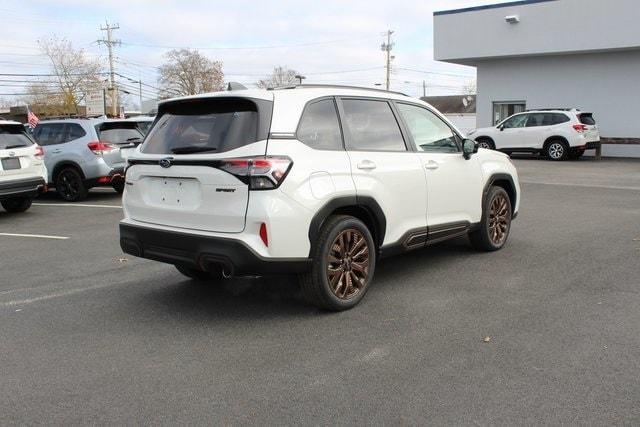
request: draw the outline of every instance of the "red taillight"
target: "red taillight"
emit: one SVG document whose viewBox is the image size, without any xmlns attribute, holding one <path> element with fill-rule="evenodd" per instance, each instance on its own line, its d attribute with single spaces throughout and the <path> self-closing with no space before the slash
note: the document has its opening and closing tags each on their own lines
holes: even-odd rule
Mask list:
<svg viewBox="0 0 640 427">
<path fill-rule="evenodd" d="M 249 184 L 250 189 L 255 190 L 264 190 L 276 188 L 282 183 L 293 163 L 288 157 L 259 157 L 255 158 L 238 158 L 221 160 L 219 168 L 239 178 L 244 182 Z"/>
<path fill-rule="evenodd" d="M 587 130 L 587 126 L 583 124 L 574 124 L 573 127 L 578 133 L 581 133 Z"/>
<path fill-rule="evenodd" d="M 95 154 L 100 156 L 106 153 L 113 151 L 117 149 L 118 148 L 113 145 L 102 141 L 95 141 L 87 144 L 88 148 Z"/>
<path fill-rule="evenodd" d="M 42 147 L 36 144 L 35 147 L 35 152 L 34 156 L 39 159 L 42 159 L 44 156 L 44 151 Z"/>
<path fill-rule="evenodd" d="M 262 222 L 259 231 L 259 233 L 260 237 L 264 244 L 264 245 L 268 247 L 268 238 L 266 224 Z"/>
</svg>

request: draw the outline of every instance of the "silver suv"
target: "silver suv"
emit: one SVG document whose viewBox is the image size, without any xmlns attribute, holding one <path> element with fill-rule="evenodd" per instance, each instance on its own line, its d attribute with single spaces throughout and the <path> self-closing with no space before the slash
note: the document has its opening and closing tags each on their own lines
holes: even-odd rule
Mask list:
<svg viewBox="0 0 640 427">
<path fill-rule="evenodd" d="M 117 192 L 122 193 L 124 186 L 124 170 L 127 154 L 142 142 L 143 136 L 135 122 L 120 120 L 90 119 L 43 120 L 34 130 L 33 135 L 44 150 L 45 162 L 48 172 L 48 182 L 55 187 L 59 195 L 67 201 L 77 201 L 85 198 L 89 189 L 96 186 L 112 186 Z"/>
</svg>

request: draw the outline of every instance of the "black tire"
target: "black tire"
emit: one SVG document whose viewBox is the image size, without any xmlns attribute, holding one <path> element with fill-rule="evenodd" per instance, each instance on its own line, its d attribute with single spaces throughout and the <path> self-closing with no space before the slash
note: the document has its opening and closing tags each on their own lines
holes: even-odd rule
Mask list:
<svg viewBox="0 0 640 427">
<path fill-rule="evenodd" d="M 175 266 L 178 271 L 185 276 L 194 280 L 199 281 L 213 282 L 218 281 L 222 278 L 222 271 L 204 271 L 189 267 L 184 266 L 179 264 Z"/>
<path fill-rule="evenodd" d="M 488 149 L 495 150 L 495 144 L 492 139 L 484 137 L 481 137 L 476 140 L 478 149 L 479 148 L 483 148 Z"/>
<path fill-rule="evenodd" d="M 512 210 L 510 198 L 507 192 L 502 187 L 493 186 L 489 190 L 483 206 L 483 211 L 481 221 L 478 229 L 469 234 L 469 239 L 473 247 L 482 251 L 495 251 L 501 249 L 506 243 L 509 234 L 512 216 Z M 504 207 L 504 222 L 499 218 L 495 219 L 494 206 L 498 203 L 500 215 L 502 217 L 502 210 Z M 493 232 L 496 226 L 500 227 L 500 232 L 505 234 L 498 240 Z M 502 201 L 506 202 L 503 206 Z"/>
<path fill-rule="evenodd" d="M 121 194 L 124 192 L 125 184 L 124 180 L 118 180 L 112 184 L 113 189 L 119 194 Z"/>
<path fill-rule="evenodd" d="M 376 248 L 371 233 L 365 224 L 355 217 L 344 215 L 337 215 L 328 218 L 323 225 L 316 240 L 311 246 L 312 266 L 311 271 L 300 276 L 300 283 L 303 294 L 307 301 L 321 309 L 333 311 L 341 311 L 349 309 L 357 305 L 366 293 L 373 278 L 376 261 Z M 332 274 L 332 281 L 328 279 Z"/>
<path fill-rule="evenodd" d="M 55 179 L 56 191 L 63 199 L 70 202 L 74 202 L 82 200 L 86 197 L 88 191 L 83 181 L 82 175 L 75 168 L 69 167 L 70 168 L 65 168 L 58 172 Z"/>
<path fill-rule="evenodd" d="M 27 210 L 31 207 L 32 203 L 32 199 L 27 197 L 15 197 L 17 198 L 12 198 L 4 200 L 0 203 L 4 209 L 8 212 L 13 213 L 19 213 L 23 212 Z"/>
<path fill-rule="evenodd" d="M 545 147 L 545 154 L 548 159 L 555 161 L 561 161 L 566 160 L 569 156 L 570 152 L 570 148 L 567 143 L 559 139 L 555 139 L 548 142 Z"/>
</svg>

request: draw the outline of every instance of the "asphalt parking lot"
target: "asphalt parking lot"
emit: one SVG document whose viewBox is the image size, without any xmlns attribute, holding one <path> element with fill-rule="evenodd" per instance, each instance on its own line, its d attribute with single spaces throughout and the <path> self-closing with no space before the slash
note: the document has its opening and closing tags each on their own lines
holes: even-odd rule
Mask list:
<svg viewBox="0 0 640 427">
<path fill-rule="evenodd" d="M 114 192 L 95 190 L 83 204 L 66 205 L 51 195 L 41 199 L 25 215 L 0 214 L 1 275 L 0 280 L 0 424 L 276 424 L 441 424 L 468 425 L 561 424 L 639 425 L 640 419 L 640 161 L 605 160 L 556 163 L 532 159 L 517 159 L 524 198 L 507 247 L 498 253 L 477 253 L 462 239 L 381 262 L 368 295 L 356 309 L 338 314 L 325 314 L 303 303 L 291 279 L 230 280 L 216 287 L 188 281 L 171 266 L 124 256 L 118 245 L 117 222 L 121 218 L 120 199 Z M 45 235 L 58 238 L 11 236 L 5 233 Z"/>
</svg>

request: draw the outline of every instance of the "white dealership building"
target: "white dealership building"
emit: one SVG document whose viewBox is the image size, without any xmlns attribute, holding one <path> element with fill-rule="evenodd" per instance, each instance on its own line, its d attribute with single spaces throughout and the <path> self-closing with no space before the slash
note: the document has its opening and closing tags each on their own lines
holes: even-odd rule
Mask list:
<svg viewBox="0 0 640 427">
<path fill-rule="evenodd" d="M 538 108 L 576 108 L 594 113 L 603 139 L 603 155 L 640 157 L 640 121 L 637 114 L 640 109 L 640 0 L 524 0 L 513 2 L 434 12 L 434 56 L 436 60 L 477 67 L 477 127 L 490 126 L 505 117 L 519 111 Z"/>
</svg>

